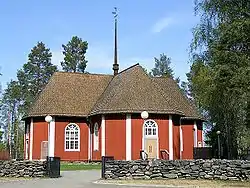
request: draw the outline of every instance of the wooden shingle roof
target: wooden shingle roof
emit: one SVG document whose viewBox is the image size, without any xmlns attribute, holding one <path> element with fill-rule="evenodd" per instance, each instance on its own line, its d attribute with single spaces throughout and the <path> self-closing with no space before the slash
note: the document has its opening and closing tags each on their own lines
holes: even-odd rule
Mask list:
<svg viewBox="0 0 250 188">
<path fill-rule="evenodd" d="M 121 72 L 113 78 L 103 94 L 99 99 L 91 111 L 91 115 L 97 114 L 116 113 L 122 113 L 126 112 L 133 113 L 140 113 L 146 109 L 149 113 L 174 114 L 184 115 L 180 108 L 179 109 L 175 102 L 165 95 L 165 94 L 159 87 L 144 71 L 140 65 L 136 64 L 136 65 L 128 69 Z"/>
<path fill-rule="evenodd" d="M 171 99 L 171 100 L 175 101 L 176 105 L 182 110 L 185 116 L 184 117 L 184 118 L 191 119 L 203 119 L 203 118 L 199 113 L 197 109 L 193 103 L 184 95 L 177 84 L 174 80 L 170 78 L 156 77 L 157 78 L 152 78 L 160 87 L 167 95 L 168 92 L 168 94 Z"/>
<path fill-rule="evenodd" d="M 28 117 L 52 115 L 57 116 L 87 116 L 94 105 L 100 96 L 104 91 L 113 76 L 109 75 L 87 74 L 77 73 L 55 72 L 49 82 L 41 93 L 36 101 L 30 110 Z"/>
<path fill-rule="evenodd" d="M 115 76 L 111 75 L 91 74 L 74 73 L 56 72 L 52 77 L 30 110 L 28 117 L 52 115 L 53 116 L 79 116 L 83 117 L 100 114 L 123 113 L 140 113 L 145 110 L 150 113 L 163 114 L 176 114 L 196 119 L 201 119 L 201 117 L 194 106 L 184 97 L 174 80 L 166 78 L 152 78 L 147 75 L 139 64 L 137 64 L 121 72 Z"/>
</svg>

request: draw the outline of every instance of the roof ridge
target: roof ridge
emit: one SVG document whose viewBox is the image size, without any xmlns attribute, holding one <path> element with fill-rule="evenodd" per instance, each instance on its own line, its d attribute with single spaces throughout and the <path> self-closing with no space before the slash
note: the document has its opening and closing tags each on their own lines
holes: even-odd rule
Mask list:
<svg viewBox="0 0 250 188">
<path fill-rule="evenodd" d="M 112 76 L 112 74 L 108 74 L 98 73 L 88 73 L 74 72 L 70 72 L 58 71 L 54 73 L 59 74 L 76 74 L 85 75 L 89 75 L 104 76 Z"/>
<path fill-rule="evenodd" d="M 107 85 L 100 96 L 99 96 L 94 104 L 88 114 L 88 117 L 90 115 L 92 111 L 95 107 L 96 105 L 102 97 L 106 91 L 110 84 L 114 78 L 115 77 L 112 77 Z"/>
<path fill-rule="evenodd" d="M 153 84 L 154 85 L 159 89 L 161 96 L 165 99 L 167 98 L 162 94 L 165 93 L 163 90 L 157 82 L 153 82 L 155 81 L 152 79 L 157 78 L 159 77 L 151 77 L 148 75 L 149 78 Z M 173 106 L 174 105 L 176 109 L 174 110 L 181 112 L 183 114 L 185 113 L 179 109 L 178 110 L 178 106 L 173 102 Z M 163 78 L 165 77 L 160 77 Z M 171 102 L 171 99 L 170 100 Z"/>
<path fill-rule="evenodd" d="M 99 101 L 103 96 L 105 93 L 107 89 L 110 85 L 114 79 L 117 79 L 117 77 L 113 76 L 109 83 L 108 83 L 106 87 L 102 93 L 96 101 L 96 102 L 93 106 L 89 113 L 90 116 L 92 111 L 94 109 L 97 103 L 99 103 Z M 123 73 L 125 70 L 129 70 L 127 69 L 134 67 L 140 63 L 138 63 L 122 71 Z M 126 103 L 130 106 L 129 102 L 125 99 Z"/>
<path fill-rule="evenodd" d="M 118 73 L 118 75 L 136 66 L 140 64 L 138 63 L 135 64 L 125 69 Z"/>
</svg>

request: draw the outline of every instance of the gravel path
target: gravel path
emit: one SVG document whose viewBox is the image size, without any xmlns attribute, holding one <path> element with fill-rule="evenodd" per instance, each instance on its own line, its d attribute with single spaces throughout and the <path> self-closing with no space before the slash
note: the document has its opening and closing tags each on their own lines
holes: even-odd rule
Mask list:
<svg viewBox="0 0 250 188">
<path fill-rule="evenodd" d="M 130 186 L 122 185 L 99 184 L 93 183 L 100 179 L 101 172 L 98 170 L 91 170 L 89 171 L 73 171 L 63 172 L 61 173 L 62 177 L 61 178 L 57 178 L 31 179 L 27 180 L 21 179 L 11 179 L 6 178 L 4 179 L 0 179 L 0 188 L 115 188 L 119 187 L 123 188 L 124 187 L 134 188 L 143 187 L 141 186 Z"/>
</svg>

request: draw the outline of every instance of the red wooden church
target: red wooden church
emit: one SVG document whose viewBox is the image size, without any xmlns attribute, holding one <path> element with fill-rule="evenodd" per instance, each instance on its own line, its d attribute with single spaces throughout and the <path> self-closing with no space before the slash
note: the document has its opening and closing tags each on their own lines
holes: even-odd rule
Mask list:
<svg viewBox="0 0 250 188">
<path fill-rule="evenodd" d="M 115 159 L 134 160 L 140 158 L 140 150 L 146 151 L 150 158 L 160 158 L 160 150 L 167 150 L 170 159 L 192 159 L 193 155 L 193 148 L 202 145 L 202 120 L 195 108 L 182 93 L 175 81 L 169 78 L 153 78 L 147 75 L 139 64 L 133 66 L 114 75 L 90 74 L 58 72 L 54 73 L 50 80 L 34 104 L 25 120 L 25 158 L 30 160 L 45 159 L 47 155 L 61 157 L 61 160 L 100 160 L 102 155 L 115 156 Z M 48 115 L 52 117 L 51 122 L 47 123 L 44 118 Z M 141 115 L 143 111 L 148 112 L 148 118 L 145 112 Z"/>
<path fill-rule="evenodd" d="M 151 77 L 145 73 L 141 66 L 137 64 L 118 73 L 119 66 L 117 61 L 116 18 L 115 21 L 115 58 L 113 66 L 114 75 L 55 72 L 44 89 L 41 93 L 25 118 L 25 145 L 24 143 L 25 159 L 34 160 L 46 159 L 47 155 L 52 157 L 57 156 L 64 160 L 87 160 L 89 161 L 100 160 L 102 156 L 114 156 L 115 159 L 130 160 L 140 159 L 140 151 L 143 150 L 147 153 L 149 158 L 160 158 L 160 151 L 165 150 L 168 154 L 169 160 L 178 159 L 193 159 L 193 147 L 202 146 L 203 141 L 202 134 L 202 118 L 192 103 L 183 95 L 175 81 L 169 78 Z"/>
</svg>

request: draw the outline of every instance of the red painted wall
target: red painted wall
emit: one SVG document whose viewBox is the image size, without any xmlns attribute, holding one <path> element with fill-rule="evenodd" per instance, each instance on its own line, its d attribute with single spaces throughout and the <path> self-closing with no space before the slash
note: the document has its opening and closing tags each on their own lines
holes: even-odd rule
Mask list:
<svg viewBox="0 0 250 188">
<path fill-rule="evenodd" d="M 89 133 L 88 126 L 84 118 L 58 118 L 56 120 L 55 135 L 56 133 L 55 142 L 55 156 L 61 157 L 61 160 L 88 160 L 88 147 Z M 115 157 L 115 159 L 126 159 L 126 115 L 124 114 L 105 115 L 106 133 L 106 146 L 105 144 L 106 155 L 110 155 Z M 33 145 L 33 159 L 40 159 L 41 155 L 41 141 L 47 141 L 48 135 L 48 125 L 44 120 L 44 118 L 34 118 L 33 124 L 34 128 Z M 132 128 L 132 141 L 132 160 L 140 159 L 140 151 L 142 147 L 143 120 L 141 119 L 140 114 L 133 114 L 131 118 Z M 159 146 L 159 158 L 160 156 L 160 150 L 165 149 L 169 150 L 169 115 L 150 115 L 149 119 L 153 119 L 158 124 Z M 70 123 L 76 123 L 80 128 L 80 151 L 75 152 L 69 151 L 64 151 L 65 143 L 64 139 L 65 135 L 64 136 L 65 127 Z M 194 139 L 193 132 L 193 121 L 188 121 L 186 122 L 182 122 L 183 138 L 183 142 L 184 150 L 182 154 L 182 159 L 193 159 L 193 153 Z M 96 116 L 91 118 L 91 122 L 93 126 L 97 122 L 99 126 L 99 150 L 94 152 L 93 144 L 94 138 L 93 131 L 93 127 L 91 127 L 91 133 L 92 137 L 91 142 L 91 154 L 92 160 L 101 160 L 102 141 L 101 132 L 101 116 Z M 178 117 L 173 116 L 173 149 L 174 159 L 180 159 L 180 136 L 178 120 Z M 202 141 L 202 126 L 197 124 L 198 130 L 198 141 Z"/>
<path fill-rule="evenodd" d="M 55 141 L 55 156 L 61 157 L 61 160 L 85 160 L 83 161 L 88 160 L 88 145 L 89 133 L 88 126 L 85 119 L 75 118 L 56 118 L 55 129 L 55 136 L 56 134 Z M 64 141 L 65 135 L 65 127 L 70 123 L 76 123 L 80 128 L 80 151 L 65 151 L 65 139 Z"/>
<path fill-rule="evenodd" d="M 47 141 L 48 139 L 48 124 L 49 123 L 45 122 L 44 117 L 43 119 L 39 118 L 34 118 L 33 121 L 33 144 L 32 159 L 35 160 L 40 160 L 41 158 L 41 145 L 42 141 Z"/>
<path fill-rule="evenodd" d="M 180 128 L 179 123 L 175 123 L 175 117 L 173 117 L 173 158 L 174 160 L 179 159 L 180 159 Z M 177 120 L 178 122 L 178 119 Z"/>
<path fill-rule="evenodd" d="M 102 117 L 100 116 L 96 116 L 92 118 L 91 117 L 92 125 L 91 129 L 92 141 L 92 147 L 91 145 L 92 151 L 91 149 L 92 153 L 92 160 L 97 161 L 101 160 L 101 138 L 102 140 L 101 133 L 101 121 Z M 98 135 L 99 137 L 99 150 L 95 151 L 94 150 L 94 126 L 96 122 L 98 123 L 99 127 Z"/>
<path fill-rule="evenodd" d="M 132 149 L 131 154 L 132 156 L 131 155 L 132 160 L 135 160 L 140 159 L 140 151 L 142 148 L 142 137 L 143 119 L 139 116 L 141 115 L 136 115 L 132 114 L 131 119 L 131 127 L 132 125 L 131 132 L 131 141 L 132 145 L 131 149 Z"/>
<path fill-rule="evenodd" d="M 199 143 L 200 141 L 202 145 L 201 145 L 203 148 L 203 137 L 202 133 L 203 135 L 203 130 L 202 123 L 200 122 L 198 123 L 197 124 L 198 131 L 197 134 L 198 134 L 197 136 L 197 140 Z"/>
<path fill-rule="evenodd" d="M 194 135 L 193 124 L 191 125 L 183 125 L 182 123 L 181 128 L 182 126 L 183 136 L 183 146 L 182 159 L 193 159 L 193 155 L 194 139 Z"/>
<path fill-rule="evenodd" d="M 163 116 L 156 116 L 151 118 L 154 120 L 155 120 L 158 126 L 158 130 L 159 144 L 159 158 L 160 156 L 160 150 L 168 150 L 169 152 L 169 116 L 167 115 Z"/>
<path fill-rule="evenodd" d="M 143 129 L 143 121 L 139 114 L 133 114 L 132 117 L 132 142 L 132 160 L 136 160 L 140 158 L 140 150 L 142 150 Z M 158 149 L 159 147 L 159 158 L 161 157 L 160 154 L 160 150 L 163 149 L 169 150 L 169 119 L 168 121 L 169 116 L 167 115 L 149 115 L 151 116 L 147 119 L 151 119 L 153 120 L 157 123 L 158 127 L 159 144 Z"/>
<path fill-rule="evenodd" d="M 121 114 L 118 114 L 114 115 L 109 115 L 105 116 L 105 130 L 106 134 L 105 135 L 106 141 L 105 148 L 106 152 L 106 156 L 114 156 L 115 159 L 118 160 L 126 159 L 126 116 Z"/>
</svg>

